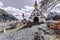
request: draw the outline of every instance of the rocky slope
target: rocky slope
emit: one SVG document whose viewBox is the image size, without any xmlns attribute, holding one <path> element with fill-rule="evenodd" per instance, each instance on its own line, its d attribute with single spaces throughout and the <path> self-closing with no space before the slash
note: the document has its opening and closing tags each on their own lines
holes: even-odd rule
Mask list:
<svg viewBox="0 0 60 40">
<path fill-rule="evenodd" d="M 10 21 L 15 20 L 19 20 L 12 15 L 8 13 L 2 9 L 0 9 L 0 20 L 2 20 L 6 22 L 8 20 Z"/>
<path fill-rule="evenodd" d="M 10 32 L 3 33 L 1 34 L 0 32 L 0 40 L 59 40 L 60 39 L 58 35 L 54 33 L 54 31 L 47 28 L 46 24 L 42 24 L 40 25 L 32 26 L 32 28 L 27 28 L 17 31 L 18 30 L 14 30 Z"/>
<path fill-rule="evenodd" d="M 42 8 L 40 8 L 41 9 L 44 16 L 46 17 L 46 19 L 53 19 L 53 20 L 56 20 L 60 18 L 60 11 L 59 10 L 60 10 L 60 0 L 42 0 L 41 2 L 42 2 L 40 7 L 42 7 Z M 43 5 L 43 3 L 45 4 Z M 46 2 L 45 1 L 46 1 Z M 45 2 L 45 3 L 44 3 Z"/>
</svg>

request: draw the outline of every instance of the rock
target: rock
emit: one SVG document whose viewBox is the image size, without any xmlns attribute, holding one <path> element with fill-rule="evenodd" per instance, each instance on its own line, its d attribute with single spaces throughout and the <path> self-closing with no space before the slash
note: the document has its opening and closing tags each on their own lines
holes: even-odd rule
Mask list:
<svg viewBox="0 0 60 40">
<path fill-rule="evenodd" d="M 49 12 L 47 16 L 47 19 L 54 19 L 52 20 L 59 18 L 56 16 L 58 16 L 56 12 Z"/>
<path fill-rule="evenodd" d="M 39 39 L 39 40 L 59 40 L 60 36 L 56 35 L 56 34 L 52 34 L 52 33 L 50 33 L 52 30 L 47 30 L 47 27 L 46 24 L 38 25 L 37 26 L 34 26 L 30 28 L 26 28 L 18 31 L 17 30 L 14 30 L 10 32 L 3 33 L 2 35 L 0 34 L 0 38 L 1 40 L 36 40 L 37 39 L 38 40 Z M 50 34 L 47 34 L 47 33 L 50 33 Z M 40 30 L 38 28 L 40 28 Z M 47 32 L 47 33 L 44 32 Z M 51 35 L 50 35 L 51 34 Z M 58 38 L 59 37 L 59 38 Z"/>
<path fill-rule="evenodd" d="M 15 20 L 19 20 L 12 15 L 8 13 L 2 9 L 0 9 L 0 20 L 4 21 L 5 22 L 9 20 L 10 21 Z"/>
</svg>

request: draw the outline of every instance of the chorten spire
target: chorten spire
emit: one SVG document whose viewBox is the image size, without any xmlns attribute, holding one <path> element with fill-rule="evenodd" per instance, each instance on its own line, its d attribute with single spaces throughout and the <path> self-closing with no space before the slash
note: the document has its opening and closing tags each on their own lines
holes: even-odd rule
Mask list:
<svg viewBox="0 0 60 40">
<path fill-rule="evenodd" d="M 36 10 L 38 7 L 37 1 L 36 0 L 34 6 Z"/>
</svg>

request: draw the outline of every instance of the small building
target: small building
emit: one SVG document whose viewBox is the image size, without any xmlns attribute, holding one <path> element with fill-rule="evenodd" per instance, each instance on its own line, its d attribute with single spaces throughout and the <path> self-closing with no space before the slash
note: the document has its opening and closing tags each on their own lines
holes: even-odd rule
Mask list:
<svg viewBox="0 0 60 40">
<path fill-rule="evenodd" d="M 35 0 L 34 8 L 35 8 L 31 14 L 30 18 L 29 16 L 29 21 L 32 22 L 41 22 L 45 21 L 45 18 L 38 8 L 37 0 L 36 2 Z"/>
</svg>

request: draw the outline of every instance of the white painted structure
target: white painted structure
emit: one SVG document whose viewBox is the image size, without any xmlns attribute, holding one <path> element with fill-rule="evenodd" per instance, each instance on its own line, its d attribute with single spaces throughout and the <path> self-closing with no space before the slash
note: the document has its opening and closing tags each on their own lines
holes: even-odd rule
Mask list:
<svg viewBox="0 0 60 40">
<path fill-rule="evenodd" d="M 33 12 L 32 11 L 30 18 L 29 16 L 29 21 L 32 22 L 41 22 L 45 21 L 45 17 L 43 16 L 39 10 L 40 9 L 34 9 Z"/>
<path fill-rule="evenodd" d="M 29 16 L 29 21 L 32 22 L 41 22 L 45 21 L 45 18 L 42 14 L 38 8 L 38 5 L 36 1 L 35 2 L 34 8 L 35 6 L 35 8 L 31 14 L 30 18 Z"/>
</svg>

